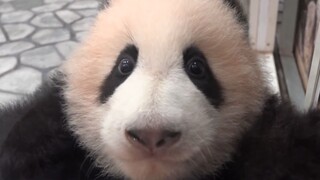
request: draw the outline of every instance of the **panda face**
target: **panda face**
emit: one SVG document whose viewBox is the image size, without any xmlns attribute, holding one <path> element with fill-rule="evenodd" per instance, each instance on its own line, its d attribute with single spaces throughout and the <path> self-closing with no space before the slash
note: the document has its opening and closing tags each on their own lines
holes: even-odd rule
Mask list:
<svg viewBox="0 0 320 180">
<path fill-rule="evenodd" d="M 69 119 L 68 123 L 84 147 L 88 149 L 99 165 L 109 173 L 134 179 L 175 179 L 196 176 L 200 173 L 212 172 L 229 159 L 242 132 L 251 124 L 254 117 L 261 108 L 265 93 L 264 80 L 254 54 L 249 48 L 244 31 L 230 8 L 220 0 L 188 0 L 163 1 L 151 0 L 113 0 L 107 9 L 101 12 L 89 36 L 78 51 L 64 66 L 67 85 L 64 92 L 66 100 L 66 109 Z"/>
<path fill-rule="evenodd" d="M 151 177 L 154 172 L 152 169 L 156 169 L 160 172 L 159 177 L 176 172 L 167 168 L 174 163 L 178 167 L 181 162 L 185 163 L 194 156 L 202 153 L 201 149 L 210 147 L 210 142 L 209 137 L 214 137 L 214 129 L 220 126 L 219 123 L 218 107 L 223 103 L 222 96 L 222 90 L 208 66 L 205 58 L 201 52 L 193 47 L 188 48 L 179 52 L 172 52 L 172 62 L 167 61 L 170 65 L 153 65 L 153 59 L 142 51 L 139 56 L 136 56 L 138 47 L 133 46 L 127 46 L 120 54 L 112 70 L 103 83 L 101 90 L 100 98 L 101 106 L 109 109 L 102 114 L 102 123 L 101 136 L 105 145 L 106 154 L 111 155 L 116 162 L 127 175 L 135 174 L 138 170 L 140 175 L 147 170 L 148 176 L 138 176 L 137 179 L 144 177 Z M 146 167 L 141 169 L 131 167 Z M 206 131 L 207 128 L 212 129 L 212 131 Z M 135 49 L 131 53 L 129 49 Z M 135 162 L 131 165 L 126 165 Z"/>
</svg>

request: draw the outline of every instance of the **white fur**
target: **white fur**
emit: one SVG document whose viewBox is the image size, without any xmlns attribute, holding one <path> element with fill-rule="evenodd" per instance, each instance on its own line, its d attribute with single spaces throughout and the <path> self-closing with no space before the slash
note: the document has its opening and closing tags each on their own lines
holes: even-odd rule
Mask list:
<svg viewBox="0 0 320 180">
<path fill-rule="evenodd" d="M 211 141 L 214 141 L 215 128 L 219 128 L 220 120 L 216 111 L 199 90 L 195 87 L 181 68 L 182 65 L 168 69 L 162 69 L 161 72 L 170 71 L 162 76 L 154 77 L 145 73 L 141 64 L 134 72 L 116 91 L 105 106 L 109 106 L 108 111 L 103 113 L 103 127 L 101 131 L 101 135 L 105 144 L 105 150 L 126 175 L 135 179 L 147 179 L 153 177 L 158 177 L 169 178 L 163 175 L 169 175 L 174 174 L 193 156 L 200 153 L 201 147 L 206 147 L 210 146 Z M 129 127 L 143 128 L 146 127 L 154 128 L 169 127 L 182 132 L 182 137 L 179 142 L 165 152 L 161 152 L 154 157 L 150 157 L 129 144 L 124 135 L 125 129 Z M 208 127 L 212 131 L 206 131 Z M 150 167 L 149 169 L 140 167 Z M 175 165 L 173 168 L 171 164 Z"/>
</svg>

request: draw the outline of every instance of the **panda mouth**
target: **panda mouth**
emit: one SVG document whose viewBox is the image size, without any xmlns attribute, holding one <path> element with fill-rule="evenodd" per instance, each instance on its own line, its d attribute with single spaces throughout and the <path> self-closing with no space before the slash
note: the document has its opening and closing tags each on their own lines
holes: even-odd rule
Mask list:
<svg viewBox="0 0 320 180">
<path fill-rule="evenodd" d="M 155 162 L 163 164 L 176 164 L 183 163 L 187 161 L 192 157 L 194 156 L 195 152 L 195 151 L 191 150 L 194 148 L 189 149 L 179 148 L 184 146 L 180 145 L 178 146 L 167 149 L 159 149 L 152 151 L 151 151 L 147 149 L 141 149 L 136 147 L 130 146 L 126 146 L 121 152 L 113 151 L 114 155 L 115 155 L 114 158 L 120 161 L 130 163 L 136 163 L 143 162 L 150 163 Z"/>
</svg>

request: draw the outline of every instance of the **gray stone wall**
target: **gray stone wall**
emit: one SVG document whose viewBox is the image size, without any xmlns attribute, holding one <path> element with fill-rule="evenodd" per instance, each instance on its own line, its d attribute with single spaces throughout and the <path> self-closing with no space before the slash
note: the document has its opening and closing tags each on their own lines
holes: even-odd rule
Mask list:
<svg viewBox="0 0 320 180">
<path fill-rule="evenodd" d="M 77 45 L 85 36 L 87 31 L 93 22 L 98 10 L 98 1 L 94 0 L 0 0 L 0 105 L 10 102 L 32 92 L 41 84 L 43 79 L 52 71 L 60 65 L 70 54 Z"/>
</svg>

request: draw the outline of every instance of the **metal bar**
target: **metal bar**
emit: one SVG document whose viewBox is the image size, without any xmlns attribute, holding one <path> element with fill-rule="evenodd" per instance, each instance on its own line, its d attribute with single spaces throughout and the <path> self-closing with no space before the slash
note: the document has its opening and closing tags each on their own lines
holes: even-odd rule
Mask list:
<svg viewBox="0 0 320 180">
<path fill-rule="evenodd" d="M 319 84 L 320 66 L 320 29 L 318 26 L 317 30 L 315 44 L 312 60 L 311 68 L 309 76 L 308 82 L 305 99 L 305 110 L 310 110 L 308 109 L 313 108 L 318 104 L 319 92 L 319 88 L 320 82 Z"/>
<path fill-rule="evenodd" d="M 250 6 L 249 21 L 250 27 L 249 31 L 250 37 L 250 41 L 253 48 L 260 52 L 267 53 L 272 53 L 274 49 L 275 37 L 277 22 L 278 8 L 279 0 L 253 0 L 255 1 L 250 1 Z"/>
<path fill-rule="evenodd" d="M 258 21 L 259 21 L 258 26 L 258 34 L 257 49 L 260 51 L 267 51 L 266 46 L 266 42 L 268 38 L 269 37 L 267 37 L 270 24 L 268 22 L 269 17 L 273 12 L 270 11 L 270 3 L 272 3 L 268 0 L 268 1 L 263 0 L 261 1 L 260 1 Z"/>
<path fill-rule="evenodd" d="M 303 103 L 305 98 L 304 91 L 301 79 L 299 73 L 297 65 L 295 59 L 293 55 L 280 55 L 280 60 L 283 68 L 283 72 L 285 77 L 285 81 L 287 88 L 289 97 L 292 104 L 296 106 L 298 110 L 302 110 L 304 109 L 304 105 Z"/>
<path fill-rule="evenodd" d="M 278 45 L 279 47 L 280 61 L 283 68 L 284 78 L 285 83 L 287 87 L 289 97 L 292 104 L 296 106 L 300 110 L 304 110 L 304 104 L 302 103 L 305 99 L 305 94 L 303 86 L 293 52 L 294 42 L 298 8 L 299 0 L 285 0 L 284 3 L 283 15 L 281 23 L 279 26 L 279 30 L 277 36 Z"/>
<path fill-rule="evenodd" d="M 278 38 L 278 43 L 280 51 L 280 54 L 284 55 L 288 55 L 291 56 L 293 52 L 296 25 L 298 9 L 299 0 L 285 0 L 284 2 L 283 19 L 282 17 L 281 27 L 279 32 L 280 34 Z"/>
<path fill-rule="evenodd" d="M 253 48 L 256 49 L 258 38 L 258 27 L 259 23 L 258 22 L 260 2 L 259 0 L 252 0 L 250 1 L 249 14 L 249 31 L 250 43 Z"/>
</svg>

